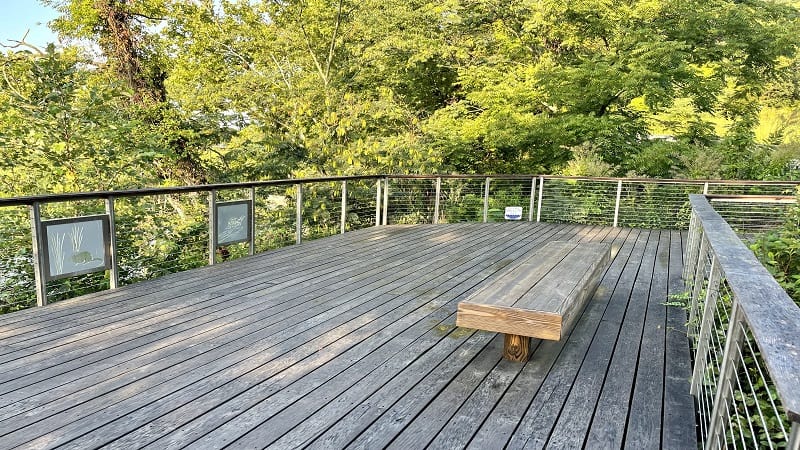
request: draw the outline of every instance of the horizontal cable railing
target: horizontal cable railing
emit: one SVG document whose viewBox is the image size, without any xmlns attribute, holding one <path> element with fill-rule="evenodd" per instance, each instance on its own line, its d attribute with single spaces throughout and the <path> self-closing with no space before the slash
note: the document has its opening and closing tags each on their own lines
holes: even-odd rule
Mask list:
<svg viewBox="0 0 800 450">
<path fill-rule="evenodd" d="M 779 224 L 797 183 L 568 177 L 528 175 L 375 175 L 369 176 L 315 178 L 18 197 L 0 199 L 0 313 L 45 304 L 205 265 L 229 260 L 313 239 L 376 225 L 473 222 L 513 220 L 559 222 L 647 228 L 687 229 L 691 210 L 687 193 L 712 193 L 721 213 L 740 232 L 760 231 Z M 58 225 L 61 218 L 80 218 L 91 221 Z M 75 234 L 95 226 L 100 244 L 92 241 L 91 233 Z M 58 266 L 49 266 L 51 259 L 58 260 Z M 740 202 L 747 197 L 751 203 Z"/>
<path fill-rule="evenodd" d="M 691 389 L 697 401 L 700 439 L 705 449 L 724 448 L 797 448 L 800 443 L 800 309 L 744 244 L 731 227 L 704 195 L 690 195 L 692 213 L 683 275 L 690 289 L 688 328 L 693 350 L 693 372 Z"/>
<path fill-rule="evenodd" d="M 65 194 L 0 199 L 0 314 L 159 277 L 167 274 L 238 258 L 271 249 L 374 225 L 379 222 L 377 209 L 379 176 L 304 179 Z"/>
<path fill-rule="evenodd" d="M 746 233 L 771 229 L 781 224 L 789 203 L 794 203 L 795 182 L 637 179 L 619 178 L 599 178 L 517 175 L 395 175 L 386 177 L 389 185 L 388 224 L 415 223 L 450 223 L 468 221 L 489 221 L 504 220 L 505 207 L 522 208 L 521 220 L 588 224 L 656 229 L 687 229 L 691 210 L 688 194 L 714 193 L 716 198 L 731 205 L 721 211 L 738 232 Z M 734 196 L 750 203 L 734 203 L 729 199 Z"/>
</svg>

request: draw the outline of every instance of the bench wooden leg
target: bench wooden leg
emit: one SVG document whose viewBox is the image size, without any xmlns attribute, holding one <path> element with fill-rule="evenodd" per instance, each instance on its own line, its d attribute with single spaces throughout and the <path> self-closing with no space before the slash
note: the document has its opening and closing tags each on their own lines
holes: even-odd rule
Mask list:
<svg viewBox="0 0 800 450">
<path fill-rule="evenodd" d="M 530 338 L 526 336 L 508 334 L 504 334 L 504 342 L 503 357 L 511 361 L 518 362 L 526 362 L 528 358 Z"/>
</svg>

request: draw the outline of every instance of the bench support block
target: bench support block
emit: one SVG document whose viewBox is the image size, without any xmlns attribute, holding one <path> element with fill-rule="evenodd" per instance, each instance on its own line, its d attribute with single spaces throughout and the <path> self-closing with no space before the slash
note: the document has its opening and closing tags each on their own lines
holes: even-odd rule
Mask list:
<svg viewBox="0 0 800 450">
<path fill-rule="evenodd" d="M 503 357 L 511 361 L 518 362 L 527 362 L 529 353 L 530 338 L 526 336 L 515 335 L 511 334 L 504 334 L 504 342 Z"/>
</svg>

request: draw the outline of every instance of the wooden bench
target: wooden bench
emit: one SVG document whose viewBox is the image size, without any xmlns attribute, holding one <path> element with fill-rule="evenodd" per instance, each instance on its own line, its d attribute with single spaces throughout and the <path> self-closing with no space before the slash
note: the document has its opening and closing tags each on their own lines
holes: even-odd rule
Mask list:
<svg viewBox="0 0 800 450">
<path fill-rule="evenodd" d="M 458 326 L 505 333 L 503 356 L 511 361 L 527 361 L 530 337 L 559 341 L 570 329 L 593 294 L 611 258 L 611 245 L 606 243 L 578 243 L 554 241 L 546 245 L 459 303 L 456 322 Z"/>
</svg>

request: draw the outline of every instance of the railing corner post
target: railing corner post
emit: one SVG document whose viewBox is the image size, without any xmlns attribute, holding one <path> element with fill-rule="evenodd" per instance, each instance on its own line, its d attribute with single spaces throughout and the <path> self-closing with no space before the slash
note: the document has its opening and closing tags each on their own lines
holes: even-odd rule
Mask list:
<svg viewBox="0 0 800 450">
<path fill-rule="evenodd" d="M 37 306 L 45 306 L 47 303 L 47 282 L 44 270 L 45 260 L 42 229 L 40 204 L 37 201 L 29 205 L 30 218 L 31 220 L 33 261 L 35 288 L 37 302 Z"/>
</svg>

